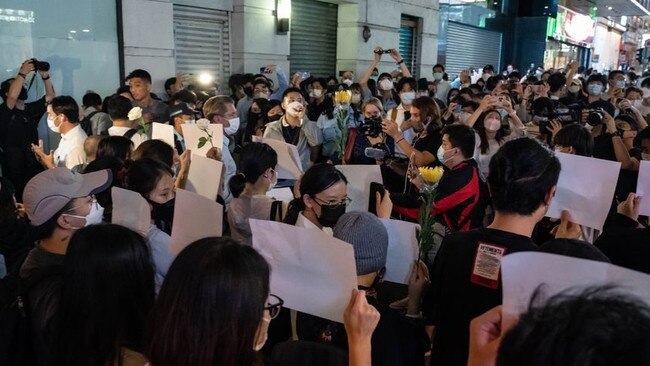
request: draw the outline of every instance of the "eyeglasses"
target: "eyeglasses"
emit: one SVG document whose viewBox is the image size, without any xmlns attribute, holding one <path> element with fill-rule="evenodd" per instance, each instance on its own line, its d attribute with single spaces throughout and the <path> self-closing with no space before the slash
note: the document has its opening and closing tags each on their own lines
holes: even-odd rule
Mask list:
<svg viewBox="0 0 650 366">
<path fill-rule="evenodd" d="M 346 206 L 352 202 L 352 201 L 349 197 L 345 197 L 342 201 L 335 201 L 333 200 L 328 202 L 314 196 L 314 200 L 320 205 L 335 206 Z M 319 202 L 319 200 L 321 201 L 323 202 Z"/>
<path fill-rule="evenodd" d="M 273 319 L 277 318 L 281 310 L 284 303 L 284 300 L 277 296 L 270 293 L 267 305 L 267 306 L 264 307 L 264 310 L 268 310 L 270 314 L 270 318 Z"/>
</svg>

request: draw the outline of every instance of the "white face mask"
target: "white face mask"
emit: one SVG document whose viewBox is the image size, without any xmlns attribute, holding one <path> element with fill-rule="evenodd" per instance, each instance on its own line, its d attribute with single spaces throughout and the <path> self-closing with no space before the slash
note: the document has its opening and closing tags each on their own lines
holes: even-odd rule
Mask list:
<svg viewBox="0 0 650 366">
<path fill-rule="evenodd" d="M 415 92 L 411 92 L 405 92 L 401 94 L 400 93 L 400 98 L 403 104 L 407 105 L 411 105 L 411 104 L 415 98 Z"/>
<path fill-rule="evenodd" d="M 444 75 L 442 72 L 434 72 L 433 75 L 434 80 L 442 80 Z"/>
<path fill-rule="evenodd" d="M 301 116 L 302 113 L 304 113 L 304 107 L 302 103 L 300 102 L 296 101 L 291 103 L 287 106 L 287 114 L 292 117 L 297 117 Z"/>
<path fill-rule="evenodd" d="M 264 346 L 268 338 L 268 327 L 270 323 L 271 319 L 266 317 L 263 317 L 261 321 L 266 323 L 265 329 L 261 330 L 262 331 L 263 331 L 262 339 L 255 344 L 253 348 L 256 352 L 261 350 Z"/>
<path fill-rule="evenodd" d="M 642 88 L 643 94 L 643 98 L 650 98 L 650 88 Z"/>
<path fill-rule="evenodd" d="M 350 79 L 345 79 L 344 78 L 343 83 L 349 86 L 353 84 L 353 81 Z"/>
<path fill-rule="evenodd" d="M 494 118 L 491 118 L 484 120 L 484 126 L 487 131 L 494 132 L 498 131 L 501 125 L 501 123 L 498 119 Z"/>
<path fill-rule="evenodd" d="M 578 93 L 580 91 L 581 87 L 577 85 L 573 85 L 569 87 L 569 91 L 574 94 Z"/>
<path fill-rule="evenodd" d="M 483 80 L 486 81 L 493 75 L 486 73 L 485 72 L 482 76 Z"/>
<path fill-rule="evenodd" d="M 470 117 L 471 115 L 471 113 L 467 112 L 460 112 L 458 118 L 460 122 L 464 124 Z"/>
<path fill-rule="evenodd" d="M 385 90 L 391 90 L 393 87 L 394 86 L 392 80 L 388 79 L 382 79 L 379 83 L 379 85 L 380 89 Z"/>
<path fill-rule="evenodd" d="M 241 118 L 238 117 L 227 120 L 229 121 L 229 125 L 228 127 L 224 127 L 224 133 L 228 135 L 233 135 L 238 131 L 240 123 L 240 119 Z"/>
<path fill-rule="evenodd" d="M 195 124 L 196 122 L 196 120 L 194 119 L 190 119 L 184 122 L 187 124 Z"/>
<path fill-rule="evenodd" d="M 263 99 L 269 99 L 270 94 L 269 93 L 261 92 L 254 95 L 255 100 L 256 99 L 260 98 Z"/>
<path fill-rule="evenodd" d="M 642 101 L 643 103 L 642 99 L 636 99 L 638 100 L 634 100 L 632 104 L 634 107 L 638 109 L 642 107 Z"/>
<path fill-rule="evenodd" d="M 642 160 L 650 161 L 650 154 L 642 153 L 641 154 Z"/>
<path fill-rule="evenodd" d="M 272 177 L 275 179 L 270 180 L 269 190 L 269 191 L 273 189 L 274 189 L 277 184 L 277 173 L 274 171 L 276 170 L 271 170 L 271 176 L 268 178 L 271 179 Z"/>
<path fill-rule="evenodd" d="M 323 90 L 321 89 L 314 89 L 310 92 L 310 96 L 316 98 L 320 98 L 322 96 Z"/>
<path fill-rule="evenodd" d="M 91 225 L 98 224 L 102 223 L 103 219 L 104 208 L 96 202 L 91 203 L 91 208 L 89 214 L 85 216 L 74 215 L 70 214 L 66 214 L 66 216 L 75 217 L 75 218 L 84 219 L 85 221 L 84 228 Z M 79 228 L 73 228 L 76 229 L 81 229 Z"/>
<path fill-rule="evenodd" d="M 57 127 L 55 123 L 53 118 L 52 120 L 48 115 L 47 120 L 47 124 L 50 130 L 56 133 L 60 133 L 60 125 L 58 126 Z"/>
<path fill-rule="evenodd" d="M 353 94 L 351 98 L 351 102 L 352 104 L 356 104 L 360 102 L 361 100 L 361 95 L 359 94 Z"/>
</svg>

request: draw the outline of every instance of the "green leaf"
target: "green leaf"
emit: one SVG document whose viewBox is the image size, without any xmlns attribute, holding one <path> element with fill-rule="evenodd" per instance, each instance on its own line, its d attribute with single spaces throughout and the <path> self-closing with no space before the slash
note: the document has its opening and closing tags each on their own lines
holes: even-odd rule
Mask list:
<svg viewBox="0 0 650 366">
<path fill-rule="evenodd" d="M 208 141 L 206 137 L 201 137 L 199 140 L 199 142 L 197 148 L 199 148 L 199 149 L 203 147 L 207 142 Z"/>
</svg>

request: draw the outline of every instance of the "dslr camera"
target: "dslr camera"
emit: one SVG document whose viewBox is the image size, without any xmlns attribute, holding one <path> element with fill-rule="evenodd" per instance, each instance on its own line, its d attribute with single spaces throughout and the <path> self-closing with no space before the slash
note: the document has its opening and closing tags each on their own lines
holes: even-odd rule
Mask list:
<svg viewBox="0 0 650 366">
<path fill-rule="evenodd" d="M 35 71 L 42 71 L 46 72 L 50 70 L 50 65 L 48 62 L 44 61 L 40 61 L 35 58 L 32 58 L 31 60 L 35 69 Z"/>
<path fill-rule="evenodd" d="M 360 132 L 367 136 L 375 138 L 379 136 L 382 132 L 382 117 L 373 117 L 371 118 L 366 118 L 360 127 Z"/>
<path fill-rule="evenodd" d="M 603 123 L 605 114 L 604 115 L 604 110 L 601 108 L 597 108 L 595 109 L 588 109 L 587 122 L 588 124 L 592 126 L 596 126 Z"/>
<path fill-rule="evenodd" d="M 393 50 L 391 49 L 380 49 L 373 52 L 376 52 L 374 53 L 381 54 L 388 54 Z"/>
</svg>

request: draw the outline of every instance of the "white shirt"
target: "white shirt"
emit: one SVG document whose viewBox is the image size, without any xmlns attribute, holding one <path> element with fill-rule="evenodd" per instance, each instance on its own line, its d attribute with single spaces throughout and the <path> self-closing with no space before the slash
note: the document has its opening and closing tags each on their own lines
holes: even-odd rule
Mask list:
<svg viewBox="0 0 650 366">
<path fill-rule="evenodd" d="M 321 229 L 316 225 L 313 223 L 308 219 L 300 212 L 297 219 L 295 226 L 300 228 L 320 230 L 328 234 L 333 236 L 333 232 L 332 228 L 326 227 L 324 227 Z"/>
<path fill-rule="evenodd" d="M 153 224 L 151 224 L 147 236 L 147 241 L 151 251 L 155 271 L 154 275 L 155 285 L 155 292 L 158 293 L 168 270 L 172 263 L 175 257 L 170 254 L 170 243 L 171 239 L 169 235 L 159 229 Z"/>
<path fill-rule="evenodd" d="M 61 139 L 57 148 L 54 152 L 54 164 L 58 167 L 64 167 L 71 169 L 80 164 L 85 164 L 86 160 L 86 155 L 83 146 L 87 136 L 86 134 L 82 129 L 78 123 L 74 128 L 70 130 L 66 133 L 61 135 Z"/>
<path fill-rule="evenodd" d="M 445 103 L 447 103 L 447 98 L 448 94 L 451 89 L 451 84 L 443 79 L 441 79 L 436 85 L 436 89 L 435 98 L 439 99 Z"/>
<path fill-rule="evenodd" d="M 127 127 L 117 126 L 113 126 L 108 129 L 109 136 L 124 136 L 131 128 Z M 147 140 L 147 135 L 143 134 L 136 133 L 130 138 L 134 145 L 134 150 L 143 142 Z"/>
</svg>

